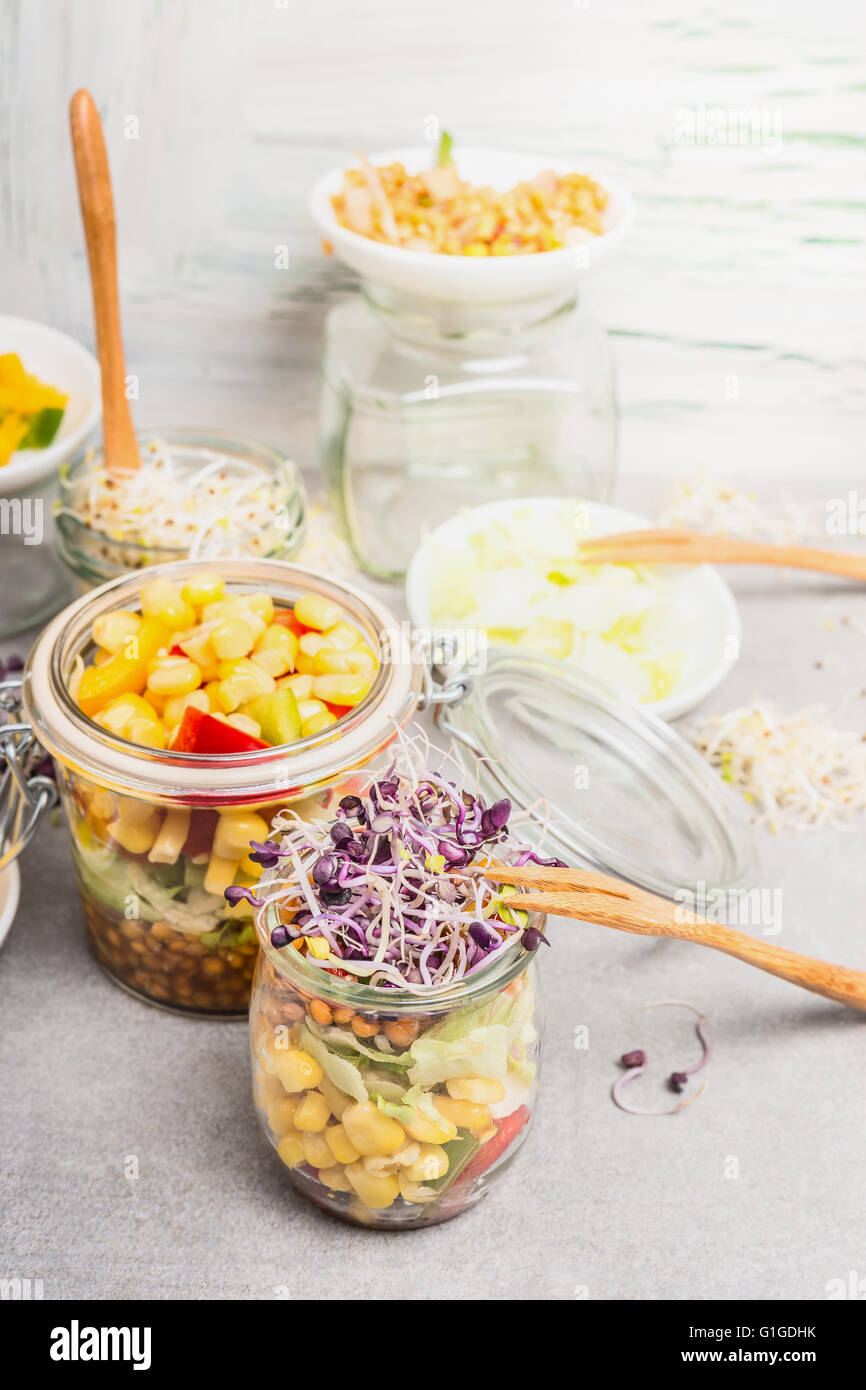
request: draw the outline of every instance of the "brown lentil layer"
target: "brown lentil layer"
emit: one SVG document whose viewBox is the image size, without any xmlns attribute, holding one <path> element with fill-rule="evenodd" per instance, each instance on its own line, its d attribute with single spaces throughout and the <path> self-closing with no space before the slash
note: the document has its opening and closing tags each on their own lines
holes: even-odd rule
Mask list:
<svg viewBox="0 0 866 1390">
<path fill-rule="evenodd" d="M 243 1014 L 247 1012 L 257 948 L 254 944 L 241 944 L 229 948 L 204 946 L 198 936 L 177 931 L 164 921 L 152 923 L 139 919 L 127 919 L 107 913 L 103 906 L 97 907 L 82 888 L 82 898 L 90 942 L 98 958 L 111 974 L 137 994 L 166 1006 L 208 1013 Z"/>
</svg>

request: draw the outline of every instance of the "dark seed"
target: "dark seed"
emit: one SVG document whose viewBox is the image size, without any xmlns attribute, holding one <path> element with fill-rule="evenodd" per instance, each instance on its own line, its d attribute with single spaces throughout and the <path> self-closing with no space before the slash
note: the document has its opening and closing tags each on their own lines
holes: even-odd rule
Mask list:
<svg viewBox="0 0 866 1390">
<path fill-rule="evenodd" d="M 620 1063 L 624 1068 L 629 1069 L 644 1067 L 647 1061 L 647 1056 L 643 1050 L 637 1049 L 623 1054 L 620 1059 Z"/>
</svg>

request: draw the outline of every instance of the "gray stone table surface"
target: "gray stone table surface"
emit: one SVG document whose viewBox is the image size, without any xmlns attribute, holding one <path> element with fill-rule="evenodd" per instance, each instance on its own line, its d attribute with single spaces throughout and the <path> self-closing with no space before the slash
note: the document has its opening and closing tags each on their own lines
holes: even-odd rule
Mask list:
<svg viewBox="0 0 866 1390">
<path fill-rule="evenodd" d="M 536 1124 L 521 1154 L 480 1207 L 450 1223 L 393 1237 L 343 1226 L 296 1197 L 256 1126 L 251 1102 L 246 1026 L 168 1016 L 139 1003 L 113 986 L 88 955 L 63 827 L 47 826 L 22 860 L 23 905 L 0 956 L 3 1276 L 42 1277 L 46 1298 L 219 1298 L 342 1297 L 591 1299 L 826 1298 L 837 1280 L 866 1276 L 863 1170 L 866 1145 L 865 1018 L 714 953 L 690 946 L 622 936 L 598 927 L 555 922 L 553 948 L 542 961 L 548 1008 L 546 1050 Z M 866 728 L 866 592 L 809 577 L 747 571 L 729 572 L 745 623 L 743 659 L 705 708 L 725 710 L 761 693 L 788 710 L 823 701 L 840 727 Z M 851 830 L 782 840 L 759 831 L 762 886 L 783 890 L 782 944 L 843 963 L 866 965 L 864 821 Z M 685 1011 L 641 1007 L 670 997 L 689 1000 L 708 1013 L 714 1053 L 698 1102 L 673 1117 L 634 1117 L 616 1109 L 609 1094 L 624 1049 L 645 1046 L 652 1068 L 632 1093 L 648 1106 L 664 1100 L 663 1077 L 698 1055 L 692 1021 Z M 138 1158 L 138 1180 L 123 1175 L 130 1155 Z"/>
</svg>

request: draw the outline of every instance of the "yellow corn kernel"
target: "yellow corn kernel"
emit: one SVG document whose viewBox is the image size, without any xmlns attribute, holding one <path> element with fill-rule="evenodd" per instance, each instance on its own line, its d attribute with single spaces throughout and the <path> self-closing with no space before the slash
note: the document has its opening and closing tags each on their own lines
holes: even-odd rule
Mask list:
<svg viewBox="0 0 866 1390">
<path fill-rule="evenodd" d="M 272 624 L 274 615 L 274 606 L 273 601 L 269 594 L 263 591 L 259 591 L 242 596 L 249 611 L 253 613 L 266 625 Z"/>
<path fill-rule="evenodd" d="M 318 1179 L 332 1191 L 353 1191 L 352 1187 L 341 1166 L 337 1165 L 330 1168 L 318 1170 Z"/>
<path fill-rule="evenodd" d="M 194 608 L 201 609 L 207 605 L 221 600 L 225 593 L 225 587 L 224 580 L 218 574 L 206 572 L 192 576 L 184 582 L 181 591 L 183 599 Z"/>
<path fill-rule="evenodd" d="M 374 1177 L 382 1177 L 397 1173 L 400 1165 L 394 1155 L 381 1155 L 377 1156 L 365 1156 L 360 1160 L 367 1173 Z"/>
<path fill-rule="evenodd" d="M 372 1156 L 392 1154 L 405 1143 L 405 1133 L 398 1122 L 381 1112 L 373 1101 L 354 1103 L 344 1111 L 341 1122 L 350 1141 L 362 1156 Z"/>
<path fill-rule="evenodd" d="M 325 710 L 316 714 L 310 719 L 306 721 L 302 721 L 302 735 L 305 737 L 311 736 L 321 732 L 326 728 L 337 722 L 337 717 L 329 711 Z"/>
<path fill-rule="evenodd" d="M 92 665 L 96 667 L 103 666 L 112 660 L 113 653 L 106 649 L 98 648 L 93 652 Z"/>
<path fill-rule="evenodd" d="M 147 686 L 155 695 L 180 696 L 191 693 L 201 685 L 201 671 L 198 665 L 187 657 L 169 656 L 160 660 L 148 676 Z"/>
<path fill-rule="evenodd" d="M 251 840 L 263 841 L 267 837 L 269 830 L 268 822 L 261 816 L 254 812 L 246 810 L 220 812 L 213 842 L 213 849 L 216 854 L 227 859 L 237 859 L 249 853 Z"/>
<path fill-rule="evenodd" d="M 312 693 L 313 678 L 311 674 L 294 674 L 283 677 L 277 680 L 276 685 L 278 689 L 283 688 L 291 689 L 299 702 L 310 698 Z"/>
<path fill-rule="evenodd" d="M 319 1088 L 329 1103 L 332 1115 L 339 1121 L 345 1109 L 351 1104 L 351 1100 L 333 1083 L 326 1076 L 320 1084 Z M 353 1159 L 339 1161 L 355 1161 Z"/>
<path fill-rule="evenodd" d="M 476 1078 L 468 1077 L 451 1079 L 446 1082 L 446 1088 L 450 1097 L 456 1100 L 467 1101 L 478 1104 L 495 1104 L 505 1099 L 505 1086 L 502 1080 L 495 1078 Z"/>
<path fill-rule="evenodd" d="M 278 1136 L 285 1135 L 294 1128 L 294 1117 L 298 1107 L 298 1098 L 286 1094 L 280 1086 L 280 1094 L 270 1100 L 265 1107 L 265 1114 L 272 1132 Z"/>
<path fill-rule="evenodd" d="M 326 706 L 322 701 L 314 699 L 298 699 L 298 710 L 302 725 L 316 716 L 328 712 Z"/>
<path fill-rule="evenodd" d="M 204 691 L 208 698 L 211 713 L 222 712 L 220 701 L 220 687 L 222 682 L 218 680 L 211 680 L 204 687 Z"/>
<path fill-rule="evenodd" d="M 95 722 L 114 735 L 140 745 L 159 749 L 164 748 L 166 743 L 165 730 L 159 716 L 152 706 L 142 696 L 131 693 L 113 698 L 95 718 Z"/>
<path fill-rule="evenodd" d="M 159 578 L 151 581 L 142 587 L 140 598 L 142 614 L 160 621 L 173 632 L 191 627 L 197 618 L 194 609 L 186 602 L 177 586 L 170 580 Z"/>
<path fill-rule="evenodd" d="M 293 670 L 296 656 L 298 651 L 298 639 L 295 633 L 281 625 L 275 624 L 267 627 L 257 640 L 254 647 L 254 657 L 267 651 L 279 653 L 287 662 L 285 670 L 278 674 L 284 674 Z"/>
<path fill-rule="evenodd" d="M 141 697 L 155 712 L 161 719 L 164 718 L 164 713 L 167 701 L 167 697 L 157 695 L 145 688 Z"/>
<path fill-rule="evenodd" d="M 288 1167 L 293 1168 L 305 1161 L 304 1145 L 300 1134 L 292 1130 L 282 1138 L 277 1148 L 278 1155 Z"/>
<path fill-rule="evenodd" d="M 358 647 L 351 649 L 345 653 L 348 666 L 350 671 L 370 677 L 374 674 L 377 668 L 376 659 L 370 649 L 364 645 L 359 645 Z"/>
<path fill-rule="evenodd" d="M 435 1181 L 447 1173 L 449 1165 L 448 1155 L 442 1147 L 432 1144 L 424 1144 L 416 1161 L 407 1166 L 407 1176 L 410 1181 L 421 1183 Z"/>
<path fill-rule="evenodd" d="M 304 626 L 321 631 L 334 626 L 342 619 L 343 615 L 338 605 L 318 595 L 310 594 L 301 596 L 295 603 L 294 612 L 297 621 Z"/>
<path fill-rule="evenodd" d="M 393 1174 L 381 1177 L 374 1177 L 365 1170 L 363 1163 L 359 1162 L 346 1166 L 345 1174 L 364 1206 L 372 1210 L 384 1209 L 391 1205 L 399 1194 L 400 1189 L 397 1177 Z"/>
<path fill-rule="evenodd" d="M 286 674 L 291 668 L 284 653 L 273 649 L 267 649 L 263 651 L 253 651 L 250 660 L 274 679 L 278 678 Z"/>
<path fill-rule="evenodd" d="M 421 1157 L 422 1147 L 417 1141 L 408 1140 L 392 1157 L 398 1166 L 407 1167 L 414 1163 Z"/>
<path fill-rule="evenodd" d="M 253 738 L 260 738 L 261 730 L 261 725 L 255 720 L 249 716 L 238 712 L 234 712 L 226 716 L 225 722 Z"/>
<path fill-rule="evenodd" d="M 299 639 L 295 667 L 296 671 L 302 674 L 313 674 L 313 659 L 316 653 L 329 645 L 320 633 L 303 633 Z"/>
<path fill-rule="evenodd" d="M 212 849 L 208 862 L 208 866 L 203 883 L 205 891 L 222 899 L 224 890 L 234 882 L 238 866 L 238 857 L 228 858 L 219 855 Z"/>
<path fill-rule="evenodd" d="M 247 616 L 250 611 L 241 595 L 231 594 L 220 599 L 206 604 L 202 609 L 201 618 L 203 624 L 221 623 L 229 619 Z"/>
<path fill-rule="evenodd" d="M 446 1120 L 450 1120 L 459 1127 L 475 1131 L 487 1128 L 491 1122 L 490 1113 L 486 1105 L 478 1104 L 465 1100 L 456 1100 L 449 1097 L 436 1095 L 433 1100 L 438 1111 Z"/>
<path fill-rule="evenodd" d="M 199 629 L 193 629 L 191 633 L 182 636 L 178 639 L 178 643 L 187 656 L 198 665 L 201 670 L 201 678 L 203 684 L 218 678 L 219 673 L 216 653 L 210 641 L 210 632 Z"/>
<path fill-rule="evenodd" d="M 172 696 L 165 699 L 163 709 L 163 718 L 166 725 L 169 729 L 173 729 L 181 723 L 185 710 L 190 707 L 198 709 L 205 713 L 209 712 L 210 707 L 209 700 L 206 690 L 198 689 L 183 695 Z"/>
<path fill-rule="evenodd" d="M 127 819 L 122 814 L 108 826 L 108 832 L 114 840 L 131 854 L 145 854 L 150 850 L 156 839 L 160 828 L 160 815 L 154 808 L 150 808 L 149 815 L 144 819 Z"/>
<path fill-rule="evenodd" d="M 128 638 L 137 634 L 142 622 L 140 615 L 126 610 L 118 610 L 113 612 L 103 614 L 94 620 L 92 630 L 93 640 L 99 647 L 112 654 L 120 650 Z"/>
<path fill-rule="evenodd" d="M 112 803 L 117 817 L 132 823 L 147 821 L 154 813 L 155 808 L 148 802 L 132 797 L 117 796 Z"/>
<path fill-rule="evenodd" d="M 231 713 L 241 705 L 259 696 L 272 693 L 276 688 L 275 680 L 257 665 L 244 659 L 238 662 L 233 672 L 220 681 L 217 699 L 224 713 Z"/>
<path fill-rule="evenodd" d="M 298 1106 L 295 1115 L 295 1127 L 302 1132 L 320 1133 L 324 1131 L 330 1117 L 330 1108 L 326 1099 L 318 1090 L 307 1090 Z"/>
<path fill-rule="evenodd" d="M 244 618 L 239 617 L 227 619 L 213 628 L 210 635 L 211 644 L 219 661 L 246 656 L 252 649 L 255 639 L 255 635 L 252 625 Z"/>
<path fill-rule="evenodd" d="M 345 673 L 350 670 L 346 652 L 343 652 L 329 646 L 325 646 L 319 649 L 313 656 L 313 675 Z"/>
<path fill-rule="evenodd" d="M 304 1131 L 301 1134 L 306 1161 L 313 1167 L 317 1169 L 327 1169 L 333 1166 L 333 1156 L 322 1132 Z"/>
<path fill-rule="evenodd" d="M 356 646 L 360 638 L 359 630 L 343 620 L 324 631 L 323 636 L 330 646 L 340 650 L 347 650 Z"/>
<path fill-rule="evenodd" d="M 313 694 L 315 698 L 339 705 L 355 706 L 360 703 L 371 688 L 369 680 L 364 674 L 349 674 L 316 675 L 313 684 Z"/>
<path fill-rule="evenodd" d="M 405 1127 L 409 1135 L 420 1143 L 443 1144 L 452 1140 L 457 1137 L 457 1127 L 455 1123 L 442 1117 L 437 1122 L 419 1110 L 416 1110 L 415 1119 Z"/>
<path fill-rule="evenodd" d="M 323 1133 L 335 1159 L 342 1164 L 356 1162 L 361 1156 L 359 1152 L 351 1142 L 342 1124 L 338 1123 L 327 1127 Z"/>
<path fill-rule="evenodd" d="M 397 1174 L 400 1194 L 405 1201 L 416 1204 L 421 1204 L 434 1200 L 439 1194 L 437 1189 L 426 1187 L 410 1180 L 405 1169 L 400 1169 Z"/>
<path fill-rule="evenodd" d="M 190 811 L 184 808 L 178 808 L 167 811 L 157 836 L 148 854 L 149 861 L 153 863 L 172 864 L 177 862 L 188 835 L 190 822 Z"/>
<path fill-rule="evenodd" d="M 285 1090 L 292 1094 L 319 1087 L 324 1072 L 318 1062 L 307 1053 L 299 1049 L 292 1049 L 278 1054 L 274 1065 L 274 1069 Z"/>
</svg>

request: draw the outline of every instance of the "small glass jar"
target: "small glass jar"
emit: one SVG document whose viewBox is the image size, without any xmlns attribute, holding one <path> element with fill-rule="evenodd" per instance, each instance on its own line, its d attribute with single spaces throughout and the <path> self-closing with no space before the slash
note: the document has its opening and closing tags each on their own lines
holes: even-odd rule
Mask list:
<svg viewBox="0 0 866 1390">
<path fill-rule="evenodd" d="M 503 959 L 464 982 L 421 996 L 405 991 L 352 984 L 309 965 L 296 950 L 274 950 L 269 938 L 279 909 L 271 903 L 256 914 L 260 951 L 250 1008 L 251 1046 L 255 1105 L 264 1133 L 286 1167 L 294 1187 L 319 1206 L 350 1223 L 392 1230 L 425 1226 L 454 1217 L 480 1201 L 513 1157 L 528 1134 L 536 1096 L 543 1026 L 535 956 L 524 951 Z"/>
<path fill-rule="evenodd" d="M 319 814 L 351 788 L 359 769 L 372 765 L 416 711 L 422 674 L 410 651 L 387 639 L 396 621 L 386 607 L 351 587 L 298 567 L 274 561 L 226 560 L 214 564 L 186 561 L 160 567 L 152 574 L 179 582 L 209 569 L 222 577 L 228 593 L 267 591 L 278 605 L 291 605 L 303 594 L 317 594 L 339 605 L 373 650 L 379 667 L 367 696 L 335 724 L 286 746 L 215 756 L 144 747 L 113 735 L 85 715 L 68 692 L 77 659 L 91 656 L 93 620 L 114 610 L 137 608 L 141 576 L 124 576 L 75 601 L 46 628 L 30 654 L 23 677 L 22 702 L 25 720 L 3 730 L 2 744 L 9 767 L 27 790 L 21 759 L 34 735 L 52 756 L 70 831 L 73 857 L 90 942 L 99 961 L 118 984 L 147 1001 L 185 1012 L 225 1017 L 246 1013 L 256 949 L 250 904 L 227 905 L 218 876 L 225 851 L 215 850 L 216 829 L 223 816 L 230 816 L 239 869 L 253 883 L 260 868 L 245 861 L 250 838 L 264 838 L 274 813 L 290 805 L 306 816 Z M 35 825 L 37 797 L 48 796 L 38 779 L 30 789 Z"/>
<path fill-rule="evenodd" d="M 258 473 L 267 479 L 273 502 L 273 521 L 270 526 L 238 525 L 222 532 L 213 530 L 193 550 L 188 542 L 174 546 L 149 545 L 92 527 L 85 519 L 85 500 L 90 479 L 103 462 L 102 449 L 90 448 L 78 454 L 61 473 L 59 501 L 54 515 L 59 555 L 78 578 L 80 593 L 129 571 L 188 558 L 244 557 L 288 560 L 297 553 L 303 539 L 306 511 L 305 489 L 297 464 L 271 446 L 240 436 L 213 431 L 169 427 L 138 431 L 137 440 L 142 457 L 155 441 L 167 446 L 175 465 L 192 472 L 221 457 L 241 476 L 245 471 Z M 186 518 L 179 504 L 177 525 L 181 526 Z"/>
<path fill-rule="evenodd" d="M 613 368 L 606 336 L 576 292 L 509 304 L 461 304 L 432 301 L 364 281 L 363 293 L 334 308 L 328 316 L 319 403 L 320 451 L 329 486 L 359 564 L 371 575 L 390 580 L 401 578 L 422 534 L 462 508 L 508 497 L 565 495 L 605 501 L 616 477 L 617 421 Z"/>
</svg>

